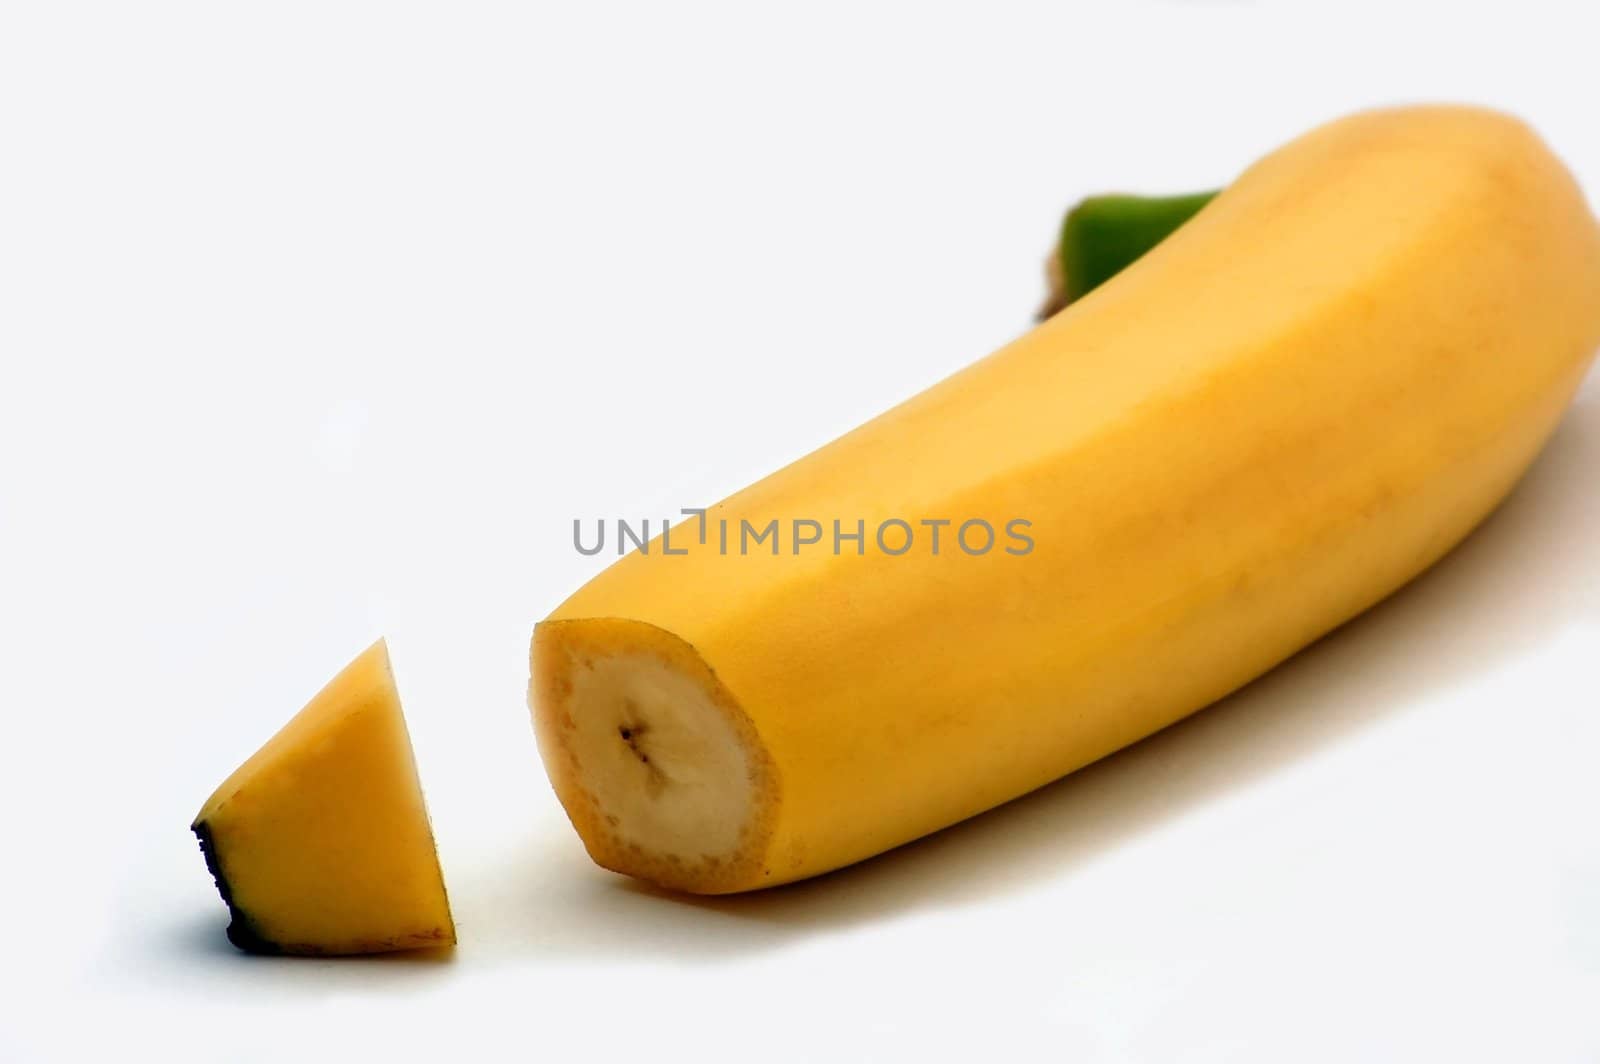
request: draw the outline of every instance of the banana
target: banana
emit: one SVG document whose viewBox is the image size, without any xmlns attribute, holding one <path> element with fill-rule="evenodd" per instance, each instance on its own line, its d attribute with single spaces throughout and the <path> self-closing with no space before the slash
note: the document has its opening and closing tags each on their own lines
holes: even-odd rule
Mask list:
<svg viewBox="0 0 1600 1064">
<path fill-rule="evenodd" d="M 316 697 L 218 787 L 192 824 L 208 868 L 231 915 L 227 936 L 239 948 L 251 953 L 335 955 L 453 946 L 457 938 L 385 641 L 379 640 L 348 665 Z"/>
<path fill-rule="evenodd" d="M 1498 504 L 1552 432 L 1600 341 L 1600 231 L 1573 179 L 1533 133 L 1512 118 L 1467 107 L 1416 107 L 1364 113 L 1329 124 L 1266 156 L 1147 256 L 1017 341 L 711 509 L 610 566 L 534 628 L 529 695 L 541 754 L 558 797 L 595 862 L 673 889 L 706 893 L 744 891 L 817 875 L 900 845 L 1035 789 L 1210 704 L 1381 599 L 1441 557 Z"/>
</svg>

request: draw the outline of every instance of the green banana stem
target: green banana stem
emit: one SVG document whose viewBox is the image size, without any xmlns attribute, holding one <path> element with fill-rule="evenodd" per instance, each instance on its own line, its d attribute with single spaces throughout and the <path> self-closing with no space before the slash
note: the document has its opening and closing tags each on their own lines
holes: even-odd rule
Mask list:
<svg viewBox="0 0 1600 1064">
<path fill-rule="evenodd" d="M 1046 265 L 1050 294 L 1037 316 L 1041 321 L 1060 311 L 1132 264 L 1176 230 L 1216 196 L 1217 190 L 1180 196 L 1154 197 L 1114 194 L 1087 197 L 1069 211 L 1062 224 L 1059 240 Z"/>
</svg>

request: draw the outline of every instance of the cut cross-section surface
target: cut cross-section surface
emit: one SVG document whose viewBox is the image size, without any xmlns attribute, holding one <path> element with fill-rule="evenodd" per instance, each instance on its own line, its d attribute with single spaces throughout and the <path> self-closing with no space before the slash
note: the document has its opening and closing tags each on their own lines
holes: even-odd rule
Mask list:
<svg viewBox="0 0 1600 1064">
<path fill-rule="evenodd" d="M 541 624 L 534 648 L 536 674 L 544 684 L 531 692 L 541 751 L 559 797 L 597 864 L 685 890 L 718 892 L 759 873 L 776 801 L 776 778 L 769 758 L 737 703 L 688 645 L 652 625 L 611 619 L 590 624 Z"/>
</svg>

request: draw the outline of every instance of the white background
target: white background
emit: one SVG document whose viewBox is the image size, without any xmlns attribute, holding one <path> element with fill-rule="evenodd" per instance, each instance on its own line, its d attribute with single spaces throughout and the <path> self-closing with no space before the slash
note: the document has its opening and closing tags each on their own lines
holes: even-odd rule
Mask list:
<svg viewBox="0 0 1600 1064">
<path fill-rule="evenodd" d="M 1215 709 L 1044 792 L 864 866 L 787 890 L 714 902 L 656 897 L 590 866 L 544 780 L 523 701 L 531 625 L 599 566 L 570 547 L 572 518 L 657 516 L 715 500 L 999 345 L 1026 327 L 1060 210 L 1090 191 L 1204 189 L 1315 122 L 1368 104 L 1419 99 L 1480 100 L 1524 114 L 1600 192 L 1592 39 L 1581 5 L 1411 8 L 1185 5 L 902 5 L 211 4 L 8 3 L 0 16 L 0 800 L 4 830 L 0 1060 L 540 1059 L 1591 1060 L 1600 1054 L 1600 735 L 1595 676 L 1600 619 L 1600 390 L 1591 384 L 1524 486 L 1478 535 L 1413 588 Z M 453 960 L 268 961 L 237 954 L 187 825 L 215 784 L 377 634 L 391 641 L 462 939 Z"/>
</svg>

